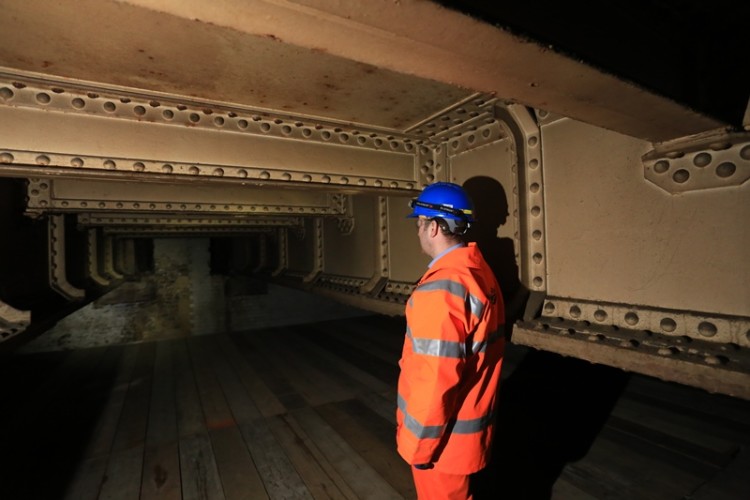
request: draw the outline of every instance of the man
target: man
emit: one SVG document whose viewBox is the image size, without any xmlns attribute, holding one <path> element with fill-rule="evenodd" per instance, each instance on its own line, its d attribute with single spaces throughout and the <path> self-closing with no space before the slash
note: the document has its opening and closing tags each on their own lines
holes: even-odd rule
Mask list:
<svg viewBox="0 0 750 500">
<path fill-rule="evenodd" d="M 462 237 L 473 221 L 471 200 L 459 185 L 439 182 L 426 187 L 418 198 L 411 201 L 412 213 L 408 216 L 416 219 L 421 250 L 433 259 L 406 304 L 407 329 L 400 366 L 401 370 L 398 385 L 397 436 L 398 452 L 411 466 L 419 499 L 472 499 L 469 477 L 487 465 L 494 431 L 497 387 L 499 382 L 504 350 L 504 308 L 498 283 L 475 243 L 466 244 Z"/>
</svg>

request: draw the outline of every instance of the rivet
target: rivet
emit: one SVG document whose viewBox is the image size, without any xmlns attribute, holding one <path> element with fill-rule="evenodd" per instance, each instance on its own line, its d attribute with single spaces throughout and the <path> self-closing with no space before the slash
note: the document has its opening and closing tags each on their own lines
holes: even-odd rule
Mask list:
<svg viewBox="0 0 750 500">
<path fill-rule="evenodd" d="M 223 177 L 225 172 L 224 171 L 222 168 L 217 168 L 213 170 L 212 175 L 215 176 L 219 177 Z"/>
<path fill-rule="evenodd" d="M 0 89 L 0 97 L 1 97 L 5 100 L 11 99 L 14 95 L 14 93 L 11 88 L 4 87 Z"/>
<path fill-rule="evenodd" d="M 167 109 L 162 112 L 162 115 L 165 119 L 170 120 L 174 118 L 174 112 L 171 110 Z"/>
<path fill-rule="evenodd" d="M 115 168 L 116 170 L 116 164 L 114 161 L 110 160 L 105 160 L 103 164 L 106 168 L 114 170 Z"/>
<path fill-rule="evenodd" d="M 663 331 L 667 332 L 671 332 L 675 331 L 676 327 L 677 326 L 675 321 L 671 318 L 663 318 L 660 323 L 660 326 Z"/>
<path fill-rule="evenodd" d="M 683 169 L 678 169 L 680 170 L 675 171 L 672 177 L 674 181 L 674 182 L 682 184 L 689 180 L 690 174 L 687 170 Z"/>
<path fill-rule="evenodd" d="M 248 172 L 244 169 L 240 169 L 237 173 L 237 175 L 241 178 L 245 178 L 248 176 Z"/>
<path fill-rule="evenodd" d="M 581 315 L 581 309 L 576 305 L 574 305 L 570 307 L 569 312 L 572 318 L 579 318 Z"/>
<path fill-rule="evenodd" d="M 536 230 L 532 232 L 532 237 L 533 239 L 538 241 L 541 240 L 542 236 L 542 232 L 540 230 Z"/>
<path fill-rule="evenodd" d="M 214 124 L 217 126 L 223 126 L 225 122 L 224 118 L 219 116 L 218 116 L 214 118 Z"/>
<path fill-rule="evenodd" d="M 201 119 L 199 114 L 197 113 L 191 113 L 189 116 L 189 121 L 193 123 L 198 123 L 200 120 Z"/>
<path fill-rule="evenodd" d="M 145 170 L 145 166 L 144 163 L 140 162 L 136 162 L 133 164 L 133 168 L 135 171 L 142 172 Z"/>
<path fill-rule="evenodd" d="M 545 313 L 553 313 L 555 310 L 555 304 L 552 302 L 546 302 L 544 306 L 544 309 Z"/>
<path fill-rule="evenodd" d="M 136 115 L 141 116 L 145 115 L 146 111 L 145 107 L 140 105 L 133 107 L 133 111 Z"/>
<path fill-rule="evenodd" d="M 194 175 L 199 175 L 200 173 L 200 169 L 196 166 L 191 166 L 188 170 L 189 174 Z"/>
<path fill-rule="evenodd" d="M 71 101 L 71 105 L 75 108 L 77 109 L 81 109 L 85 107 L 85 101 L 81 98 L 76 98 Z"/>
<path fill-rule="evenodd" d="M 735 173 L 736 169 L 736 165 L 731 162 L 724 162 L 717 166 L 716 171 L 716 175 L 722 178 L 727 178 L 731 176 Z"/>
<path fill-rule="evenodd" d="M 665 173 L 669 168 L 669 163 L 665 160 L 660 160 L 655 163 L 653 168 L 654 172 L 658 173 L 659 174 Z"/>
<path fill-rule="evenodd" d="M 538 253 L 535 253 L 532 257 L 533 261 L 538 264 L 542 262 L 543 256 L 542 258 L 542 254 Z"/>
<path fill-rule="evenodd" d="M 740 157 L 745 160 L 750 160 L 750 145 L 746 145 L 741 149 L 740 153 Z"/>
<path fill-rule="evenodd" d="M 634 312 L 627 312 L 624 317 L 625 321 L 627 324 L 632 326 L 636 325 L 639 321 L 639 316 Z"/>
<path fill-rule="evenodd" d="M 322 180 L 323 183 L 330 183 L 331 181 L 331 180 L 330 176 L 326 175 L 324 175 L 321 180 Z"/>
<path fill-rule="evenodd" d="M 538 142 L 538 138 L 534 136 L 530 137 L 529 138 L 527 142 L 530 147 L 534 147 L 536 146 Z"/>
<path fill-rule="evenodd" d="M 529 188 L 532 193 L 536 193 L 539 192 L 540 189 L 540 185 L 537 183 L 532 183 Z"/>
<path fill-rule="evenodd" d="M 164 164 L 162 167 L 162 171 L 166 173 L 172 173 L 173 171 L 173 166 L 169 164 Z"/>
<path fill-rule="evenodd" d="M 536 159 L 531 159 L 529 162 L 529 167 L 532 169 L 536 169 L 539 165 L 539 161 Z"/>
<path fill-rule="evenodd" d="M 51 101 L 51 97 L 48 94 L 44 93 L 39 93 L 36 95 L 36 99 L 39 103 L 43 104 L 47 104 Z"/>
<path fill-rule="evenodd" d="M 249 126 L 249 122 L 248 121 L 244 119 L 239 119 L 241 120 L 238 120 L 237 124 L 240 129 L 245 129 Z"/>
<path fill-rule="evenodd" d="M 78 157 L 75 157 L 70 160 L 70 164 L 74 167 L 78 168 L 82 167 L 84 163 L 83 159 L 82 159 Z"/>
<path fill-rule="evenodd" d="M 266 171 L 262 171 L 259 176 L 260 178 L 265 180 L 270 178 L 270 173 Z"/>
<path fill-rule="evenodd" d="M 356 182 L 361 186 L 365 186 L 366 184 L 366 180 L 361 178 Z"/>
<path fill-rule="evenodd" d="M 534 286 L 539 287 L 541 287 L 543 284 L 543 279 L 540 277 L 535 277 L 533 280 L 533 282 Z"/>
<path fill-rule="evenodd" d="M 116 106 L 113 102 L 109 101 L 108 101 L 103 104 L 103 109 L 108 112 L 113 112 L 116 110 Z"/>
<path fill-rule="evenodd" d="M 532 206 L 531 212 L 533 216 L 539 216 L 541 212 L 541 208 L 538 206 L 534 206 L 533 208 Z"/>
<path fill-rule="evenodd" d="M 303 182 L 311 182 L 312 178 L 310 175 L 306 174 L 302 177 Z"/>
<path fill-rule="evenodd" d="M 602 322 L 606 320 L 607 318 L 607 314 L 604 310 L 600 309 L 597 309 L 594 314 L 594 317 L 597 321 Z"/>
<path fill-rule="evenodd" d="M 710 322 L 704 321 L 699 324 L 698 330 L 701 335 L 705 337 L 711 337 L 715 336 L 717 332 L 717 328 L 714 324 Z"/>
<path fill-rule="evenodd" d="M 693 160 L 693 164 L 697 167 L 704 167 L 710 164 L 712 159 L 711 154 L 705 152 L 701 152 L 696 155 Z"/>
<path fill-rule="evenodd" d="M 291 174 L 287 173 L 283 173 L 281 177 L 282 179 L 283 180 L 288 181 L 292 179 L 292 178 Z"/>
</svg>

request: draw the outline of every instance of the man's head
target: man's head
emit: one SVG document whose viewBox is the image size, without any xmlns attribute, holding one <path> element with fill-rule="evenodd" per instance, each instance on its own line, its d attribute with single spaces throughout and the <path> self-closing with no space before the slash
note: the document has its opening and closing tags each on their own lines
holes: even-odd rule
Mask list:
<svg viewBox="0 0 750 500">
<path fill-rule="evenodd" d="M 406 217 L 417 218 L 418 234 L 423 251 L 430 256 L 437 255 L 444 249 L 461 241 L 473 221 L 473 205 L 467 194 L 459 185 L 445 182 L 439 182 L 426 187 L 418 197 L 410 201 L 410 207 L 414 210 Z"/>
</svg>

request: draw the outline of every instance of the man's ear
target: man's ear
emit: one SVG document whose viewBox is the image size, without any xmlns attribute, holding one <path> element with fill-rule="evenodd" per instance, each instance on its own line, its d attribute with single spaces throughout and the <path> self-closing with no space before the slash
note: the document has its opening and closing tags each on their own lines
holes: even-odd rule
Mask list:
<svg viewBox="0 0 750 500">
<path fill-rule="evenodd" d="M 430 220 L 429 230 L 429 234 L 431 237 L 435 237 L 440 230 L 438 222 L 436 220 L 432 219 L 433 220 Z"/>
</svg>

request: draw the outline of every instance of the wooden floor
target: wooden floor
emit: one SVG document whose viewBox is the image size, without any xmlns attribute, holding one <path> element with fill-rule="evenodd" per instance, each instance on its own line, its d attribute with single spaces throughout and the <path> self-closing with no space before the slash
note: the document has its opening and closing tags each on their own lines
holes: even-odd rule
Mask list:
<svg viewBox="0 0 750 500">
<path fill-rule="evenodd" d="M 409 470 L 394 451 L 395 391 L 403 332 L 402 319 L 377 316 L 249 332 L 54 353 L 19 355 L 1 360 L 0 453 L 0 499 L 111 499 L 415 498 Z M 750 499 L 750 403 L 546 353 L 509 347 L 501 395 L 500 432 L 492 465 L 476 478 L 481 498 L 582 500 L 591 499 Z"/>
</svg>

